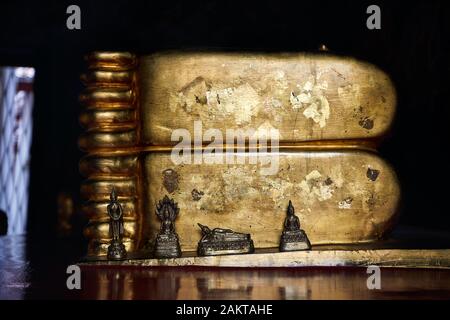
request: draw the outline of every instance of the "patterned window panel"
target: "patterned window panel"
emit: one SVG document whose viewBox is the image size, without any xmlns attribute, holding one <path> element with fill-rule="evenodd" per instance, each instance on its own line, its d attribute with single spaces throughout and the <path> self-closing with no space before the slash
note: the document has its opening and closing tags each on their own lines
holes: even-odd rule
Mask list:
<svg viewBox="0 0 450 320">
<path fill-rule="evenodd" d="M 26 229 L 28 198 L 29 174 L 30 150 L 32 138 L 32 120 L 33 92 L 32 87 L 34 76 L 34 68 L 12 67 L 0 67 L 0 208 L 7 213 L 8 219 L 8 235 L 24 234 Z"/>
</svg>

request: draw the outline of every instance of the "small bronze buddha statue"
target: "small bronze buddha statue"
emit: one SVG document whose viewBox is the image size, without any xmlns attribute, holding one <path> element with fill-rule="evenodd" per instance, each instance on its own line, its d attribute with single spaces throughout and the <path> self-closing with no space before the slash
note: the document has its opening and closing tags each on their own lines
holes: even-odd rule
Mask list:
<svg viewBox="0 0 450 320">
<path fill-rule="evenodd" d="M 157 205 L 156 214 L 161 221 L 161 225 L 160 230 L 156 238 L 155 245 L 154 254 L 156 258 L 175 258 L 181 256 L 181 250 L 178 237 L 175 230 L 175 220 L 179 213 L 179 209 L 176 203 L 166 195 Z"/>
<path fill-rule="evenodd" d="M 284 228 L 281 236 L 280 245 L 280 251 L 289 251 L 310 250 L 311 246 L 310 242 L 304 230 L 300 229 L 300 223 L 299 218 L 295 215 L 295 211 L 291 201 L 289 203 L 287 211 L 287 215 L 284 222 Z"/>
<path fill-rule="evenodd" d="M 202 237 L 199 242 L 198 247 L 198 255 L 203 256 L 237 254 L 250 253 L 254 252 L 254 245 L 250 234 L 236 232 L 230 229 L 218 228 L 211 229 L 207 226 L 197 223 L 201 229 Z"/>
<path fill-rule="evenodd" d="M 112 239 L 108 249 L 107 258 L 113 260 L 121 260 L 126 258 L 127 253 L 124 245 L 122 242 L 122 237 L 124 233 L 123 213 L 123 209 L 121 205 L 118 201 L 114 186 L 110 195 L 110 202 L 107 207 L 107 211 L 110 218 L 109 227 L 109 232 Z"/>
</svg>

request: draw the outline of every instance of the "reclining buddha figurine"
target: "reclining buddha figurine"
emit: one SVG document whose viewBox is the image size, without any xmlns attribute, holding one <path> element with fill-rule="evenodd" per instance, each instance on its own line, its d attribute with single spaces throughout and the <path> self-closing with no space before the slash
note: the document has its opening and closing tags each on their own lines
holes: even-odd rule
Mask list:
<svg viewBox="0 0 450 320">
<path fill-rule="evenodd" d="M 202 256 L 221 255 L 231 254 L 252 253 L 254 250 L 254 245 L 252 240 L 250 234 L 241 233 L 235 232 L 230 229 L 215 228 L 212 230 L 207 226 L 198 223 L 199 226 L 202 232 L 202 237 L 199 242 L 198 247 L 198 255 Z"/>
</svg>

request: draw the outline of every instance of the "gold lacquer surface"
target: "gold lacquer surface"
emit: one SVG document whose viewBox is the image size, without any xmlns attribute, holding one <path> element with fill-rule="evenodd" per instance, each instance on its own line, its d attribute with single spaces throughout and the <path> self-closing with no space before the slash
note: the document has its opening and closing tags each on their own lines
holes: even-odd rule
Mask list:
<svg viewBox="0 0 450 320">
<path fill-rule="evenodd" d="M 135 114 L 134 110 L 88 110 L 80 114 L 80 123 L 87 129 L 93 129 L 98 128 L 100 124 L 104 126 L 108 125 L 121 124 L 134 123 L 135 119 Z"/>
<path fill-rule="evenodd" d="M 84 234 L 90 241 L 88 249 L 88 255 L 105 255 L 110 241 L 109 226 L 109 219 L 106 208 L 109 202 L 109 195 L 113 187 L 119 195 L 118 199 L 123 207 L 124 230 L 123 241 L 126 248 L 130 253 L 136 250 L 140 244 L 143 221 L 143 216 L 141 206 L 142 196 L 139 155 L 135 148 L 138 142 L 139 132 L 138 111 L 136 105 L 136 99 L 135 70 L 137 59 L 132 53 L 98 52 L 87 56 L 89 72 L 81 77 L 86 86 L 85 90 L 80 96 L 80 101 L 84 106 L 84 110 L 80 116 L 80 124 L 87 130 L 79 139 L 79 147 L 89 153 L 80 161 L 79 170 L 87 179 L 82 183 L 81 194 L 85 201 L 81 209 L 89 219 L 89 223 L 84 230 Z"/>
<path fill-rule="evenodd" d="M 85 176 L 100 174 L 112 176 L 119 175 L 134 175 L 137 169 L 138 165 L 138 158 L 137 154 L 133 154 L 121 156 L 113 155 L 98 155 L 92 154 L 82 158 L 80 161 L 79 168 L 80 172 Z"/>
<path fill-rule="evenodd" d="M 325 55 L 303 54 L 209 53 L 161 53 L 140 58 L 139 79 L 143 124 L 143 140 L 147 143 L 158 145 L 171 144 L 171 134 L 174 129 L 185 128 L 193 135 L 194 121 L 201 121 L 204 130 L 215 128 L 220 130 L 233 129 L 253 130 L 273 128 L 280 130 L 280 142 L 292 142 L 343 139 L 362 139 L 379 137 L 385 133 L 391 125 L 395 112 L 396 96 L 394 88 L 388 76 L 372 65 L 350 58 Z"/>
<path fill-rule="evenodd" d="M 151 211 L 153 205 L 167 193 L 179 203 L 180 213 L 176 226 L 182 249 L 192 251 L 196 249 L 197 243 L 201 236 L 197 223 L 215 227 L 226 227 L 240 232 L 251 233 L 256 248 L 278 247 L 288 201 L 292 200 L 302 226 L 313 245 L 333 243 L 350 243 L 374 241 L 382 237 L 393 224 L 400 195 L 399 186 L 394 172 L 382 159 L 372 153 L 360 151 L 334 151 L 284 152 L 280 154 L 278 171 L 273 175 L 261 175 L 259 165 L 243 164 L 220 164 L 208 165 L 204 164 L 174 165 L 170 157 L 170 153 L 151 153 L 146 156 L 145 163 L 147 217 L 150 221 L 150 238 L 155 235 L 159 227 L 156 217 Z"/>
<path fill-rule="evenodd" d="M 177 202 L 180 208 L 180 215 L 176 222 L 182 250 L 194 251 L 200 238 L 198 222 L 213 227 L 230 228 L 239 232 L 251 233 L 256 248 L 277 247 L 288 202 L 292 200 L 302 225 L 313 245 L 329 243 L 353 243 L 373 241 L 383 236 L 394 223 L 400 192 L 394 171 L 375 154 L 375 146 L 390 127 L 395 113 L 396 94 L 389 77 L 374 66 L 349 58 L 318 54 L 192 53 L 160 53 L 137 58 L 132 53 L 96 52 L 87 56 L 89 72 L 81 77 L 87 89 L 79 96 L 84 108 L 80 116 L 80 123 L 86 130 L 79 140 L 79 146 L 88 153 L 80 162 L 80 171 L 86 178 L 81 187 L 81 194 L 86 201 L 82 208 L 90 220 L 84 234 L 90 239 L 89 255 L 105 255 L 109 241 L 107 207 L 110 190 L 115 187 L 124 210 L 125 235 L 124 243 L 129 253 L 142 248 L 146 240 L 153 240 L 160 225 L 154 213 L 156 203 L 167 194 Z M 170 158 L 172 147 L 178 141 L 170 141 L 174 129 L 186 129 L 193 139 L 195 135 L 194 122 L 201 123 L 202 134 L 209 129 L 219 129 L 224 136 L 227 129 L 242 129 L 247 136 L 261 137 L 259 129 L 277 129 L 280 134 L 280 150 L 279 167 L 273 175 L 260 175 L 260 166 L 252 164 L 195 164 L 175 165 Z M 195 150 L 204 150 L 208 143 L 204 141 Z M 243 155 L 248 149 L 235 148 Z"/>
<path fill-rule="evenodd" d="M 136 64 L 136 57 L 134 54 L 127 52 L 93 52 L 86 57 L 88 64 L 88 68 L 92 70 L 111 71 L 118 71 L 129 70 L 134 68 Z"/>
</svg>

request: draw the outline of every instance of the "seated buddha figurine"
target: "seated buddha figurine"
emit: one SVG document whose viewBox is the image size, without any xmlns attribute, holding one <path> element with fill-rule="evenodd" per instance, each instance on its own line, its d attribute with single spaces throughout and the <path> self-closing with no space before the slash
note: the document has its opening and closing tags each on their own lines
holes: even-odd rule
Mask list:
<svg viewBox="0 0 450 320">
<path fill-rule="evenodd" d="M 289 251 L 310 250 L 311 246 L 310 242 L 304 230 L 300 229 L 300 223 L 299 218 L 295 215 L 295 211 L 291 201 L 289 201 L 287 212 L 287 216 L 284 222 L 284 228 L 281 236 L 280 245 L 280 251 Z"/>
</svg>

